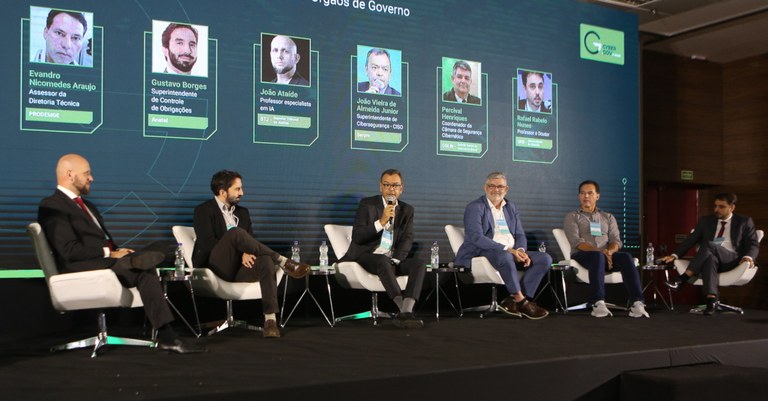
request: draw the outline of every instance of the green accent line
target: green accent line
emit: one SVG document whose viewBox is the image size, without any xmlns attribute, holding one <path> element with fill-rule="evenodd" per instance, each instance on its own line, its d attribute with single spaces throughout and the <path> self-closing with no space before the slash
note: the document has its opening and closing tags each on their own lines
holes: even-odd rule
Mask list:
<svg viewBox="0 0 768 401">
<path fill-rule="evenodd" d="M 45 278 L 43 271 L 40 269 L 28 269 L 10 270 L 6 270 L 0 269 L 0 279 L 7 279 L 30 278 Z"/>
</svg>

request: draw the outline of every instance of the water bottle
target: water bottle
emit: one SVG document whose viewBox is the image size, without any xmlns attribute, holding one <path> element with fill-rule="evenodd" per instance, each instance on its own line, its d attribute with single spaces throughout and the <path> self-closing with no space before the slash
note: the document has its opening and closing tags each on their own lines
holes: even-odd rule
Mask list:
<svg viewBox="0 0 768 401">
<path fill-rule="evenodd" d="M 654 265 L 654 249 L 653 244 L 649 242 L 648 246 L 646 249 L 646 266 L 650 266 Z"/>
<path fill-rule="evenodd" d="M 293 243 L 291 249 L 291 258 L 294 262 L 299 263 L 300 263 L 300 250 L 299 241 L 293 241 Z"/>
<path fill-rule="evenodd" d="M 431 257 L 430 261 L 432 270 L 433 269 L 437 269 L 439 266 L 439 246 L 437 241 L 434 241 L 431 247 Z"/>
<path fill-rule="evenodd" d="M 546 253 L 547 250 L 545 242 L 542 241 L 539 245 L 538 250 L 541 253 Z"/>
<path fill-rule="evenodd" d="M 321 270 L 325 271 L 328 267 L 328 247 L 326 241 L 323 240 L 319 248 L 319 263 Z"/>
<path fill-rule="evenodd" d="M 174 264 L 175 268 L 175 276 L 179 277 L 183 277 L 185 274 L 185 264 L 184 253 L 183 248 L 181 243 L 178 243 L 175 253 L 175 260 Z"/>
</svg>

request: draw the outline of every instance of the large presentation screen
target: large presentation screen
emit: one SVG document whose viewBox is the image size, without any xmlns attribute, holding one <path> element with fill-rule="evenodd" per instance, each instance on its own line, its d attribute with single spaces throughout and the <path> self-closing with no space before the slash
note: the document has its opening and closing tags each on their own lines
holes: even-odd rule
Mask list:
<svg viewBox="0 0 768 401">
<path fill-rule="evenodd" d="M 544 241 L 556 261 L 561 257 L 551 234 L 568 211 L 578 208 L 577 184 L 589 178 L 601 183 L 600 207 L 616 215 L 627 250 L 637 251 L 639 239 L 638 42 L 636 16 L 573 0 L 443 0 L 437 1 L 369 0 L 180 0 L 176 1 L 14 0 L 5 5 L 0 28 L 9 45 L 3 62 L 4 94 L 0 99 L 3 184 L 0 191 L 0 267 L 10 269 L 37 267 L 24 227 L 36 219 L 37 203 L 56 189 L 55 166 L 61 154 L 78 153 L 89 159 L 94 179 L 89 197 L 100 209 L 117 243 L 136 248 L 152 240 L 171 239 L 171 225 L 191 225 L 194 206 L 214 196 L 208 187 L 212 174 L 224 168 L 242 173 L 245 195 L 240 203 L 250 209 L 256 237 L 285 254 L 292 240 L 300 241 L 305 260 L 316 262 L 324 224 L 352 224 L 359 199 L 379 193 L 379 174 L 391 167 L 402 171 L 405 188 L 400 199 L 415 206 L 415 252 L 424 254 L 436 239 L 444 261 L 453 258 L 443 227 L 447 224 L 461 225 L 466 204 L 482 195 L 486 174 L 497 171 L 508 174 L 508 200 L 517 203 L 532 250 Z"/>
</svg>

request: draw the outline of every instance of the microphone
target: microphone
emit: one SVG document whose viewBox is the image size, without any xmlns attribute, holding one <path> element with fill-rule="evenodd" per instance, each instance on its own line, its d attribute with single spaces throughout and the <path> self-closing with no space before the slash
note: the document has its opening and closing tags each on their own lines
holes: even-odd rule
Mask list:
<svg viewBox="0 0 768 401">
<path fill-rule="evenodd" d="M 395 200 L 394 196 L 390 195 L 386 197 L 387 206 L 388 205 L 393 205 Z M 389 224 L 391 224 L 393 223 L 393 219 L 391 216 L 389 219 Z"/>
</svg>

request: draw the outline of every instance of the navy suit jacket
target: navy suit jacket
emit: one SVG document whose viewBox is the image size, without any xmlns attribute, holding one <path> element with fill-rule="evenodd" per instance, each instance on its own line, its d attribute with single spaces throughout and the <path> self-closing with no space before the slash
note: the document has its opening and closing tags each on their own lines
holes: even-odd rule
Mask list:
<svg viewBox="0 0 768 401">
<path fill-rule="evenodd" d="M 384 205 L 381 194 L 360 200 L 353 227 L 352 238 L 349 249 L 340 261 L 356 261 L 362 254 L 373 253 L 380 243 L 383 231 L 376 232 L 375 222 L 383 215 Z M 411 249 L 413 242 L 413 225 L 414 207 L 398 199 L 398 204 L 395 210 L 395 217 L 393 222 L 394 230 L 392 253 L 392 258 L 402 261 L 406 259 Z"/>
<path fill-rule="evenodd" d="M 196 238 L 192 259 L 193 266 L 198 267 L 203 267 L 208 265 L 209 258 L 211 251 L 217 243 L 224 235 L 227 231 L 227 227 L 222 212 L 219 208 L 215 199 L 211 199 L 199 205 L 195 208 L 193 222 Z M 238 227 L 243 229 L 253 236 L 252 229 L 252 225 L 248 210 L 236 204 L 234 214 L 238 219 Z"/>
<path fill-rule="evenodd" d="M 747 255 L 756 261 L 759 251 L 759 243 L 757 239 L 756 230 L 753 221 L 750 217 L 733 214 L 730 226 L 730 236 L 738 257 L 742 258 Z M 676 248 L 675 254 L 681 257 L 691 248 L 695 245 L 706 245 L 715 238 L 719 220 L 713 215 L 701 217 L 692 234 Z"/>
<path fill-rule="evenodd" d="M 472 258 L 480 255 L 481 251 L 494 250 L 503 251 L 505 246 L 493 240 L 494 230 L 494 218 L 487 197 L 484 195 L 469 203 L 465 209 L 464 220 L 465 238 L 456 255 L 456 264 L 470 267 Z M 527 248 L 527 240 L 515 204 L 506 199 L 506 205 L 502 208 L 506 222 L 515 240 L 515 248 Z"/>
<path fill-rule="evenodd" d="M 101 228 L 94 223 L 90 216 L 83 211 L 78 204 L 61 191 L 57 189 L 54 194 L 45 198 L 40 202 L 38 210 L 38 220 L 53 251 L 56 262 L 62 273 L 104 269 L 108 268 L 115 264 L 117 259 L 104 257 L 104 249 L 112 238 L 107 230 L 103 219 L 94 204 L 83 197 L 83 201 L 99 222 Z"/>
</svg>

